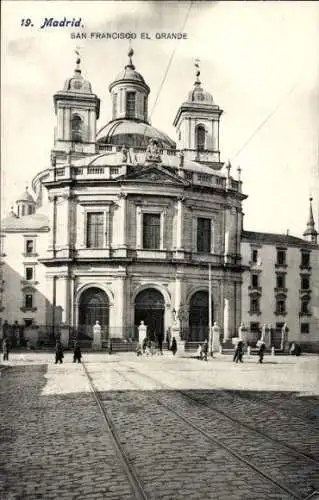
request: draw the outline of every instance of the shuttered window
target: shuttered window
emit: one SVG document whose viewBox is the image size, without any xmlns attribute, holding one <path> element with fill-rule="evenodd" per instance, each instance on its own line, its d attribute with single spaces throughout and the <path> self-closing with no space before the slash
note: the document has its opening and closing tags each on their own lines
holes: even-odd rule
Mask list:
<svg viewBox="0 0 319 500">
<path fill-rule="evenodd" d="M 87 248 L 99 248 L 103 247 L 103 242 L 104 238 L 103 237 L 104 227 L 103 212 L 92 212 L 87 214 Z"/>
<path fill-rule="evenodd" d="M 147 214 L 143 214 L 143 249 L 160 249 L 160 214 L 145 213 Z"/>
</svg>

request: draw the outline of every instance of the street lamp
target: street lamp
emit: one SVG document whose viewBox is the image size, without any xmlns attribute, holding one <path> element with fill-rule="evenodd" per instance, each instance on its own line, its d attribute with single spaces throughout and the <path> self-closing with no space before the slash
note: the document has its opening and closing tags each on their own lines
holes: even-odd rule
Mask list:
<svg viewBox="0 0 319 500">
<path fill-rule="evenodd" d="M 208 267 L 209 287 L 208 294 L 209 306 L 208 310 L 209 314 L 208 324 L 209 328 L 209 352 L 212 358 L 213 356 L 213 341 L 212 320 L 212 299 L 211 278 L 211 265 L 209 262 Z"/>
</svg>

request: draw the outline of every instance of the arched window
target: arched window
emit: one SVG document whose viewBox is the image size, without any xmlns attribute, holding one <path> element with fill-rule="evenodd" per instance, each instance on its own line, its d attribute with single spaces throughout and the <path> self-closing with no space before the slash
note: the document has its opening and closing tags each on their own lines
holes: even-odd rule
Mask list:
<svg viewBox="0 0 319 500">
<path fill-rule="evenodd" d="M 129 118 L 135 118 L 136 98 L 136 93 L 134 92 L 127 92 L 126 95 L 126 117 Z"/>
<path fill-rule="evenodd" d="M 195 139 L 196 149 L 200 151 L 204 150 L 205 148 L 205 130 L 204 126 L 200 125 L 196 127 L 195 132 Z"/>
<path fill-rule="evenodd" d="M 72 141 L 75 142 L 82 142 L 82 120 L 78 115 L 74 115 L 72 118 L 71 123 Z"/>
</svg>

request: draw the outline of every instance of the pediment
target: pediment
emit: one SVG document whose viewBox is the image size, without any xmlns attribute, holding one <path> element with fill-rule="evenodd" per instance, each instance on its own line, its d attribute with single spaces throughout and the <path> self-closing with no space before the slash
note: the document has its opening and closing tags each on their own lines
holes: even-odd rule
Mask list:
<svg viewBox="0 0 319 500">
<path fill-rule="evenodd" d="M 168 171 L 162 167 L 153 165 L 133 170 L 135 171 L 126 177 L 127 180 L 133 180 L 137 182 L 146 183 L 153 183 L 163 185 L 182 185 L 180 186 L 188 185 L 188 182 L 182 178 Z"/>
</svg>

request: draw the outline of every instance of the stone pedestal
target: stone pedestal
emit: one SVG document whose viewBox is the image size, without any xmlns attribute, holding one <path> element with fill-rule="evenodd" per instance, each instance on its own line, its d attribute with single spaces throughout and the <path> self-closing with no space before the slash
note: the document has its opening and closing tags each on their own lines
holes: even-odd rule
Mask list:
<svg viewBox="0 0 319 500">
<path fill-rule="evenodd" d="M 185 341 L 181 339 L 180 332 L 180 328 L 178 324 L 176 322 L 171 328 L 171 344 L 174 337 L 175 337 L 176 342 L 177 346 L 177 354 L 179 354 L 184 353 L 185 349 Z"/>
<path fill-rule="evenodd" d="M 61 333 L 60 340 L 63 347 L 68 347 L 69 343 L 69 329 L 70 328 L 61 326 L 60 331 Z"/>
<path fill-rule="evenodd" d="M 212 353 L 221 351 L 220 350 L 220 328 L 216 321 L 214 324 L 212 328 L 211 329 L 211 346 L 209 346 L 209 350 L 211 349 Z"/>
</svg>

